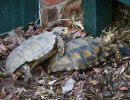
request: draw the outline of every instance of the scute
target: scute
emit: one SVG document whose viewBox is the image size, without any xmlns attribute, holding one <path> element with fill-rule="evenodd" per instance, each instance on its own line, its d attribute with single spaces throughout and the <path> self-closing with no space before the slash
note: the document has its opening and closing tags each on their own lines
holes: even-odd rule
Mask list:
<svg viewBox="0 0 130 100">
<path fill-rule="evenodd" d="M 58 56 L 60 55 L 56 54 L 52 57 L 48 66 L 48 70 L 49 74 L 51 72 L 70 70 L 68 71 L 73 70 L 84 69 L 88 67 L 92 67 L 93 65 L 97 65 L 97 62 L 101 60 L 98 59 L 104 59 L 106 57 L 106 53 L 108 54 L 112 53 L 109 48 L 107 52 L 107 49 L 104 49 L 103 44 L 98 38 L 92 39 L 91 38 L 85 39 L 80 38 L 78 39 L 71 40 L 65 44 L 65 54 L 62 56 Z"/>
<path fill-rule="evenodd" d="M 32 62 L 30 61 L 36 60 L 40 58 L 45 55 L 49 54 L 54 47 L 56 45 L 54 45 L 56 41 L 56 36 L 51 32 L 46 32 L 42 33 L 39 35 L 34 36 L 30 38 L 24 42 L 19 46 L 12 51 L 8 57 L 6 61 L 6 73 L 9 74 L 7 73 L 12 73 L 23 64 L 27 62 Z M 48 57 L 49 59 L 49 57 L 48 55 L 46 58 L 45 61 L 47 58 Z"/>
</svg>

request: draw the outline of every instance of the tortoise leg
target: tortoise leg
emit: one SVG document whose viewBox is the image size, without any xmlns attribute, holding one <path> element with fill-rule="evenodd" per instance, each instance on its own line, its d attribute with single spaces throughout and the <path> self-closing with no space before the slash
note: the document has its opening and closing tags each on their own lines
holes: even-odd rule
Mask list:
<svg viewBox="0 0 130 100">
<path fill-rule="evenodd" d="M 26 64 L 24 64 L 24 66 L 23 64 L 21 68 L 22 70 L 23 74 L 24 72 L 24 82 L 29 82 L 27 81 L 31 78 L 30 67 L 30 66 Z"/>
<path fill-rule="evenodd" d="M 59 55 L 62 56 L 64 53 L 64 41 L 62 37 L 61 36 L 57 36 L 57 46 Z"/>
</svg>

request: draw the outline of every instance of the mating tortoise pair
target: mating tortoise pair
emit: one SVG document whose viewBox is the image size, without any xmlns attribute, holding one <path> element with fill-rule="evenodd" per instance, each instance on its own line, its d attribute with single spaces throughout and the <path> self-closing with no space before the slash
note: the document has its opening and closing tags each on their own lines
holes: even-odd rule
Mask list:
<svg viewBox="0 0 130 100">
<path fill-rule="evenodd" d="M 73 39 L 65 43 L 65 46 L 62 38 L 62 37 L 66 32 L 67 28 L 65 27 L 56 27 L 50 32 L 45 32 L 40 35 L 37 35 L 30 38 L 24 42 L 19 46 L 12 51 L 8 57 L 6 63 L 6 74 L 16 73 L 17 72 L 21 71 L 25 74 L 24 81 L 28 81 L 28 80 L 30 77 L 30 67 L 28 66 L 35 66 L 49 58 L 53 55 L 48 66 L 48 72 L 52 72 L 68 70 L 73 70 L 84 69 L 88 67 L 91 67 L 98 64 L 98 63 L 102 61 L 108 56 L 114 53 L 114 52 L 113 48 L 109 47 L 108 45 L 104 45 L 99 39 L 94 39 L 90 38 L 86 39 L 81 38 L 77 39 Z M 59 53 L 60 54 L 56 53 L 56 52 L 58 48 Z M 57 46 L 56 44 L 57 42 Z"/>
</svg>

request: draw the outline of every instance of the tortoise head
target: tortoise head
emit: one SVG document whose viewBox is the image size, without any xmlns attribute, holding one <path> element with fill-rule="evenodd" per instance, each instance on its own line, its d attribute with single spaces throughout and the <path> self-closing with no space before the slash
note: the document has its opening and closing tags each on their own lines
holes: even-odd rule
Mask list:
<svg viewBox="0 0 130 100">
<path fill-rule="evenodd" d="M 67 34 L 68 34 L 68 28 L 66 27 L 55 27 L 53 30 L 54 34 L 63 36 Z"/>
</svg>

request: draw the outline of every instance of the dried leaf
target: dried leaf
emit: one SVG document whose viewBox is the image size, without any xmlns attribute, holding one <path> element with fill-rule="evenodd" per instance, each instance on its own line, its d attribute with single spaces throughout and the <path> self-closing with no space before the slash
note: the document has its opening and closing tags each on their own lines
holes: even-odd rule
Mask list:
<svg viewBox="0 0 130 100">
<path fill-rule="evenodd" d="M 119 75 L 123 73 L 126 69 L 128 66 L 128 62 L 125 63 L 120 66 L 122 67 L 119 67 L 114 73 L 114 75 Z"/>
<path fill-rule="evenodd" d="M 46 84 L 45 80 L 43 79 L 37 81 L 39 82 L 37 83 L 42 84 Z"/>
<path fill-rule="evenodd" d="M 94 85 L 96 85 L 100 82 L 97 80 L 91 80 L 88 82 Z"/>
<path fill-rule="evenodd" d="M 49 96 L 50 95 L 54 95 L 54 92 L 52 90 L 48 89 L 47 89 L 43 86 L 38 86 L 37 91 L 36 91 L 34 96 L 38 96 L 37 95 L 41 97 L 42 98 L 43 98 L 48 95 Z"/>
<path fill-rule="evenodd" d="M 112 100 L 123 100 L 121 99 L 125 94 L 119 92 L 115 94 L 112 98 Z"/>
<path fill-rule="evenodd" d="M 74 80 L 71 78 L 65 82 L 64 86 L 62 86 L 62 93 L 64 93 L 64 94 L 72 90 L 74 86 L 75 80 Z"/>
<path fill-rule="evenodd" d="M 82 21 L 73 21 L 72 25 L 73 24 L 76 28 L 77 27 L 81 29 L 84 30 L 84 28 L 81 22 Z"/>
<path fill-rule="evenodd" d="M 49 85 L 53 85 L 57 80 L 53 80 L 53 81 L 48 82 Z"/>
<path fill-rule="evenodd" d="M 6 96 L 7 92 L 5 89 L 5 87 L 3 87 L 0 94 L 0 98 L 4 98 L 2 97 Z"/>
<path fill-rule="evenodd" d="M 71 20 L 66 20 L 65 22 L 67 28 L 68 26 L 68 28 L 72 26 L 72 21 Z"/>
<path fill-rule="evenodd" d="M 93 68 L 93 69 L 96 74 L 100 74 L 102 71 L 102 69 L 100 68 Z"/>
<path fill-rule="evenodd" d="M 74 90 L 74 95 L 76 98 L 76 100 L 84 100 L 85 96 L 84 91 L 83 92 L 86 82 L 87 81 L 81 81 L 77 83 L 76 82 L 73 92 Z"/>
<path fill-rule="evenodd" d="M 7 49 L 5 45 L 1 42 L 0 45 L 0 49 L 4 51 L 7 51 Z"/>
<path fill-rule="evenodd" d="M 124 86 L 120 86 L 122 87 L 119 87 L 119 90 L 125 91 L 123 90 L 128 90 L 128 87 Z"/>
</svg>

